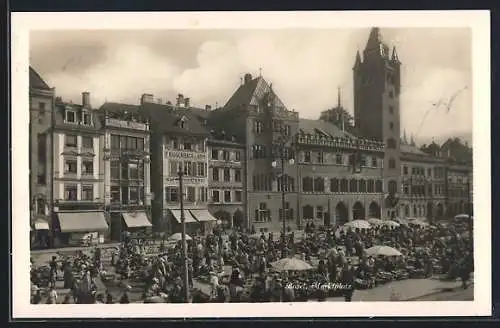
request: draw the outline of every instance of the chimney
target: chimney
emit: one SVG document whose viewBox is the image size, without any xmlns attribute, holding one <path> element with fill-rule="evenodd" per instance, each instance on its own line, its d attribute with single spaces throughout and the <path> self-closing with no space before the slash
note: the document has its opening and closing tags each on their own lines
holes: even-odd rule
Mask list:
<svg viewBox="0 0 500 328">
<path fill-rule="evenodd" d="M 244 84 L 246 85 L 252 81 L 252 75 L 248 73 L 246 75 L 245 73 L 244 80 Z"/>
<path fill-rule="evenodd" d="M 190 98 L 185 98 L 184 101 L 185 107 L 188 108 L 190 107 Z"/>
<path fill-rule="evenodd" d="M 211 111 L 211 105 L 206 105 L 205 108 L 206 111 Z"/>
<path fill-rule="evenodd" d="M 88 92 L 82 92 L 82 106 L 85 108 L 90 108 L 90 93 Z"/>
<path fill-rule="evenodd" d="M 176 106 L 181 107 L 185 106 L 184 105 L 184 98 L 183 94 L 178 94 L 176 105 Z"/>
<path fill-rule="evenodd" d="M 155 100 L 153 95 L 151 94 L 143 94 L 141 97 L 141 104 L 148 103 L 155 103 Z"/>
</svg>

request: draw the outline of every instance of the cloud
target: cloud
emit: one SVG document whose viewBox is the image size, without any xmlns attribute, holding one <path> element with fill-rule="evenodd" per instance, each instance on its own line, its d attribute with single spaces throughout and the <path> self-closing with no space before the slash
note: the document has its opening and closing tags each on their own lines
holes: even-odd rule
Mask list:
<svg viewBox="0 0 500 328">
<path fill-rule="evenodd" d="M 193 105 L 224 104 L 238 87 L 244 73 L 258 75 L 260 67 L 265 79 L 273 83 L 273 87 L 288 108 L 297 110 L 303 118 L 317 118 L 322 110 L 335 106 L 337 102 L 337 87 L 341 86 L 343 106 L 353 113 L 353 77 L 352 69 L 356 51 L 364 49 L 369 29 L 321 30 L 305 29 L 280 30 L 210 31 L 173 31 L 84 33 L 80 39 L 80 32 L 71 32 L 52 38 L 50 33 L 40 34 L 32 43 L 31 62 L 40 63 L 42 75 L 61 97 L 79 102 L 82 90 L 91 92 L 93 104 L 98 107 L 104 100 L 137 103 L 142 93 L 151 93 L 166 100 L 173 100 L 179 92 L 190 98 Z M 441 109 L 429 114 L 419 134 L 420 139 L 445 134 L 462 134 L 472 129 L 471 73 L 470 55 L 471 37 L 468 30 L 446 29 L 382 29 L 383 38 L 391 45 L 395 43 L 402 63 L 401 128 L 417 135 L 422 119 L 432 102 L 451 96 L 455 91 L 466 85 L 471 87 L 458 97 L 450 114 Z M 69 58 L 84 58 L 74 64 L 82 69 L 54 69 L 54 61 L 62 68 Z M 61 51 L 50 51 L 46 49 L 61 49 Z"/>
</svg>

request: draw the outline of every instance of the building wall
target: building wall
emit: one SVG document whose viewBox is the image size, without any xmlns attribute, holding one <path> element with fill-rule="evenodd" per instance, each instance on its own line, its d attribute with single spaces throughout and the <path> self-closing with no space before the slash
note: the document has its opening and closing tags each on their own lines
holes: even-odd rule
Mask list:
<svg viewBox="0 0 500 328">
<path fill-rule="evenodd" d="M 30 112 L 30 203 L 33 215 L 31 219 L 42 218 L 46 220 L 50 214 L 52 209 L 52 199 L 51 195 L 52 191 L 52 159 L 51 155 L 52 141 L 51 129 L 53 117 L 54 97 L 54 92 L 31 89 L 29 94 Z"/>
</svg>

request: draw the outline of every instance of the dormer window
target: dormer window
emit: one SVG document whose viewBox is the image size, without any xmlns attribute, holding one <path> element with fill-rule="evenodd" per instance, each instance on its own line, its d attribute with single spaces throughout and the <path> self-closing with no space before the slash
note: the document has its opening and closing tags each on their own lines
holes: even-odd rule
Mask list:
<svg viewBox="0 0 500 328">
<path fill-rule="evenodd" d="M 65 122 L 68 123 L 76 123 L 76 115 L 75 111 L 70 110 L 66 110 L 65 113 Z"/>
<path fill-rule="evenodd" d="M 188 127 L 188 122 L 186 121 L 188 121 L 186 117 L 184 115 L 180 120 L 179 122 L 179 126 L 183 129 L 187 129 Z"/>
<path fill-rule="evenodd" d="M 91 126 L 92 124 L 92 117 L 91 113 L 87 111 L 83 111 L 82 116 L 82 124 L 87 126 Z"/>
</svg>

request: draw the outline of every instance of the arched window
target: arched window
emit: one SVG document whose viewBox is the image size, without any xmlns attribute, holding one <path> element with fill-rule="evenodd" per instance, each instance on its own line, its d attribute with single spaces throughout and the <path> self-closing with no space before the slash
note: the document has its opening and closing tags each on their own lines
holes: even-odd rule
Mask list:
<svg viewBox="0 0 500 328">
<path fill-rule="evenodd" d="M 367 192 L 369 193 L 373 193 L 375 190 L 375 184 L 374 180 L 370 179 L 368 181 L 367 188 Z"/>
<path fill-rule="evenodd" d="M 355 179 L 351 179 L 350 182 L 350 187 L 349 185 L 350 192 L 358 192 L 358 181 Z"/>
<path fill-rule="evenodd" d="M 389 180 L 388 187 L 388 191 L 390 194 L 394 194 L 397 193 L 397 185 L 396 181 L 392 180 L 390 182 Z"/>
<path fill-rule="evenodd" d="M 375 186 L 375 192 L 377 192 L 378 193 L 383 192 L 383 184 L 381 180 L 377 180 Z"/>
<path fill-rule="evenodd" d="M 366 180 L 363 179 L 359 181 L 359 192 L 364 193 L 368 192 L 367 191 L 367 189 Z"/>
<path fill-rule="evenodd" d="M 340 183 L 340 191 L 343 192 L 348 192 L 348 180 L 346 179 L 342 179 Z"/>
<path fill-rule="evenodd" d="M 303 217 L 305 220 L 314 219 L 314 208 L 312 206 L 308 205 L 307 205 L 303 207 Z"/>
<path fill-rule="evenodd" d="M 330 191 L 333 192 L 339 192 L 339 180 L 336 178 L 332 178 L 330 181 Z"/>
<path fill-rule="evenodd" d="M 396 147 L 396 143 L 395 139 L 391 138 L 390 138 L 388 139 L 387 140 L 387 148 L 391 149 L 395 149 Z"/>
<path fill-rule="evenodd" d="M 313 192 L 313 182 L 312 178 L 308 177 L 304 177 L 306 178 L 303 178 L 302 188 L 304 192 Z"/>
<path fill-rule="evenodd" d="M 389 168 L 391 169 L 395 169 L 396 167 L 396 162 L 394 158 L 390 158 L 389 161 Z"/>
<path fill-rule="evenodd" d="M 317 192 L 324 192 L 324 179 L 321 177 L 316 177 L 314 180 L 314 191 Z"/>
</svg>

